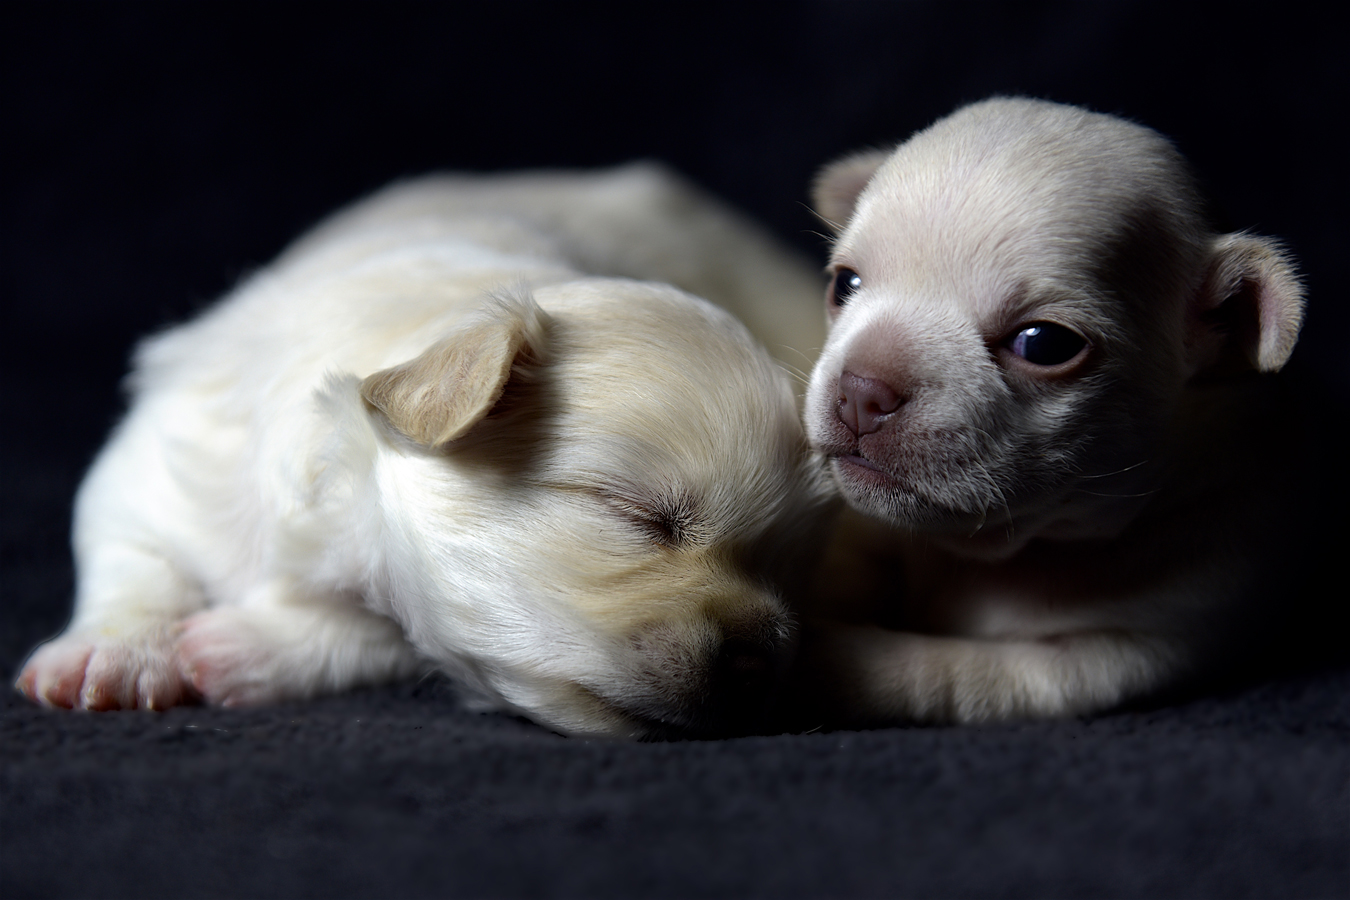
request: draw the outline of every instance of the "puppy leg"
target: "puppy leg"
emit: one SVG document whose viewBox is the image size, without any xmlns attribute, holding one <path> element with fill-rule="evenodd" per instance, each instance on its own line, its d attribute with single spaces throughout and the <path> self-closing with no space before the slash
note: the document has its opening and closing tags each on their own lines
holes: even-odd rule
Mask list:
<svg viewBox="0 0 1350 900">
<path fill-rule="evenodd" d="M 338 692 L 355 686 L 379 683 L 416 674 L 422 664 L 395 622 L 369 612 L 342 596 L 290 598 L 283 593 L 273 602 L 210 609 L 188 618 L 181 626 L 177 649 L 181 676 L 210 703 L 228 706 L 262 704 Z"/>
<path fill-rule="evenodd" d="M 931 636 L 864 626 L 829 625 L 812 628 L 803 643 L 804 667 L 810 678 L 806 691 L 827 714 L 841 712 L 851 721 L 971 722 L 1070 715 L 1107 709 L 1155 688 L 1174 677 L 1185 658 L 1176 645 L 1158 637 L 1127 632 L 1088 632 L 1027 641 L 982 640 Z"/>
<path fill-rule="evenodd" d="M 96 710 L 135 708 L 161 709 L 193 700 L 190 686 L 181 678 L 173 655 L 174 627 L 178 620 L 204 604 L 200 591 L 161 556 L 140 547 L 116 544 L 100 547 L 83 561 L 75 617 L 64 633 L 37 648 L 24 665 L 15 686 L 28 697 L 46 706 Z"/>
</svg>

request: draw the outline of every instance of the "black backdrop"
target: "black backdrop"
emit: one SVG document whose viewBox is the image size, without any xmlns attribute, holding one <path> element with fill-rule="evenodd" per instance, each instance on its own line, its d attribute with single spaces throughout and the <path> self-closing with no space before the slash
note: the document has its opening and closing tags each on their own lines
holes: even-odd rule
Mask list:
<svg viewBox="0 0 1350 900">
<path fill-rule="evenodd" d="M 837 2 L 589 4 L 6 4 L 0 17 L 0 422 L 0 672 L 14 672 L 31 644 L 59 629 L 69 609 L 68 506 L 79 476 L 121 409 L 116 386 L 134 338 L 197 310 L 329 209 L 394 177 L 428 170 L 601 165 L 645 156 L 663 159 L 824 261 L 804 200 L 815 167 L 848 149 L 900 139 L 961 103 L 996 93 L 1026 93 L 1127 115 L 1171 135 L 1196 165 L 1227 224 L 1283 237 L 1304 266 L 1312 307 L 1293 367 L 1343 401 L 1350 390 L 1343 340 L 1350 326 L 1345 300 L 1347 51 L 1334 21 L 1286 4 Z M 279 709 L 73 716 L 35 710 L 11 693 L 0 701 L 0 895 L 19 896 L 405 896 L 1350 896 L 1350 667 L 1334 662 L 1292 668 L 1174 702 L 1085 719 L 973 729 L 902 729 L 637 745 L 565 740 L 511 718 L 467 713 L 436 680 Z M 1343 607 L 1344 578 L 1321 589 Z"/>
</svg>

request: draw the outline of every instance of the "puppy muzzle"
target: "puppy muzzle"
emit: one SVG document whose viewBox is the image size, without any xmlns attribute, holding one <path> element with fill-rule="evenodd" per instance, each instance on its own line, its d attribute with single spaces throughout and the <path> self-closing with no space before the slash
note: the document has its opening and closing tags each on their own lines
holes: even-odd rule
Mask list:
<svg viewBox="0 0 1350 900">
<path fill-rule="evenodd" d="M 837 383 L 836 416 L 854 437 L 876 433 L 905 402 L 905 397 L 888 383 L 880 379 L 860 376 L 845 370 L 840 376 Z"/>
<path fill-rule="evenodd" d="M 622 711 L 649 726 L 651 738 L 698 737 L 720 737 L 751 733 L 763 722 L 787 663 L 790 632 L 784 615 L 768 623 L 748 628 L 724 629 L 719 639 L 697 641 L 695 646 L 676 637 L 667 626 L 654 626 L 635 635 L 632 646 L 639 653 L 638 694 L 624 698 L 618 705 Z"/>
</svg>

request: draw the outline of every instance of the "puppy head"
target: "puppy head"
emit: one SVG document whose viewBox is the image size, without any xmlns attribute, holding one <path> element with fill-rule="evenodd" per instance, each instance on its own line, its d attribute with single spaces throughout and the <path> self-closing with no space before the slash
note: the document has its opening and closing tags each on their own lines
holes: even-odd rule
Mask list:
<svg viewBox="0 0 1350 900">
<path fill-rule="evenodd" d="M 811 531 L 828 492 L 797 418 L 790 382 L 733 318 L 672 288 L 627 281 L 595 279 L 540 289 L 536 297 L 549 313 L 527 298 L 496 302 L 417 359 L 366 378 L 361 393 L 385 428 L 389 450 L 376 474 L 396 563 L 385 576 L 396 614 L 413 643 L 494 706 L 512 709 L 565 732 L 638 736 L 678 732 L 713 733 L 744 727 L 768 697 L 789 642 L 790 623 L 783 595 L 814 542 Z"/>
<path fill-rule="evenodd" d="M 1011 553 L 1037 533 L 1091 534 L 1127 504 L 1101 495 L 1130 493 L 1148 475 L 1180 395 L 1189 380 L 1242 368 L 1275 371 L 1289 358 L 1301 320 L 1301 292 L 1289 262 L 1274 243 L 1253 236 L 1211 234 L 1185 162 L 1160 134 L 1119 119 L 1045 102 L 1000 98 L 964 108 L 888 153 L 860 153 L 825 169 L 815 187 L 817 210 L 837 231 L 826 302 L 832 330 L 807 392 L 809 438 L 828 456 L 840 486 L 853 506 L 908 527 L 963 536 L 984 530 L 989 553 Z"/>
</svg>

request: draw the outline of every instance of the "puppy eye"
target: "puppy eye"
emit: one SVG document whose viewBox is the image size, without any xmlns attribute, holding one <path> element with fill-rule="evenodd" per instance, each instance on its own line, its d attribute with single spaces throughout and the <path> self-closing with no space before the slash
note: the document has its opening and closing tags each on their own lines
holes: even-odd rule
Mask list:
<svg viewBox="0 0 1350 900">
<path fill-rule="evenodd" d="M 607 504 L 652 542 L 670 548 L 680 547 L 701 540 L 701 532 L 695 515 L 696 505 L 691 497 L 681 494 L 654 497 L 648 496 L 640 500 L 617 496 L 601 492 Z"/>
<path fill-rule="evenodd" d="M 1070 329 L 1054 323 L 1036 322 L 1022 328 L 1007 341 L 1006 345 L 1012 353 L 1035 365 L 1042 366 L 1052 366 L 1067 362 L 1077 356 L 1087 344 L 1086 339 Z"/>
<path fill-rule="evenodd" d="M 647 535 L 650 540 L 667 547 L 673 547 L 682 543 L 685 538 L 684 528 L 678 520 L 666 517 L 656 517 L 652 518 L 639 518 L 635 521 Z"/>
<path fill-rule="evenodd" d="M 835 306 L 843 307 L 862 286 L 862 279 L 856 271 L 848 268 L 838 268 L 832 286 L 832 301 Z"/>
</svg>

